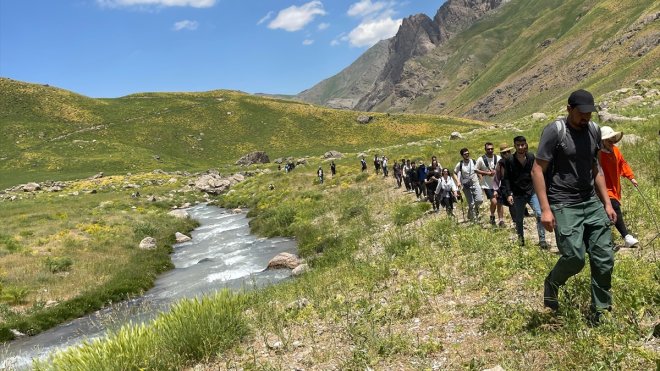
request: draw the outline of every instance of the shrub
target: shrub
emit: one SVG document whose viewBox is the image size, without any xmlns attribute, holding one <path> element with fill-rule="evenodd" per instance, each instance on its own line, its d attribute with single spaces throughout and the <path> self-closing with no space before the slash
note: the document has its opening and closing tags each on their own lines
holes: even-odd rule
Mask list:
<svg viewBox="0 0 660 371">
<path fill-rule="evenodd" d="M 55 273 L 69 271 L 73 263 L 72 259 L 68 257 L 56 257 L 52 258 L 48 256 L 44 262 L 45 267 L 52 273 Z"/>
</svg>

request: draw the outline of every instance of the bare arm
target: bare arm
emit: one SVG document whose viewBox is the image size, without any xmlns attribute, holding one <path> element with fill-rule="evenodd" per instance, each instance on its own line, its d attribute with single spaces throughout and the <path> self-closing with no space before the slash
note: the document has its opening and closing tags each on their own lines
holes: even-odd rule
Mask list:
<svg viewBox="0 0 660 371">
<path fill-rule="evenodd" d="M 546 191 L 546 186 L 544 176 L 544 174 L 547 169 L 549 162 L 538 158 L 536 158 L 531 171 L 532 179 L 534 187 L 541 209 L 541 222 L 546 230 L 552 233 L 556 225 L 556 221 L 550 207 Z"/>
</svg>

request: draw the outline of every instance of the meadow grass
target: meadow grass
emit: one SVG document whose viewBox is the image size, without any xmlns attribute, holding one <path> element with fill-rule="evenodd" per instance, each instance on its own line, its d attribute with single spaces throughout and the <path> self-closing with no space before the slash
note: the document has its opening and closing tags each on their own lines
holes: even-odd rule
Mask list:
<svg viewBox="0 0 660 371">
<path fill-rule="evenodd" d="M 173 369 L 196 367 L 215 369 L 280 369 L 293 367 L 327 369 L 483 369 L 499 365 L 506 369 L 652 369 L 660 359 L 654 331 L 659 313 L 660 267 L 657 260 L 658 234 L 652 212 L 660 206 L 657 173 L 652 170 L 659 154 L 656 109 L 648 106 L 634 111 L 650 119 L 641 123 L 616 125 L 616 129 L 642 136 L 641 142 L 621 148 L 636 173 L 645 197 L 624 185 L 624 210 L 627 224 L 643 241 L 640 249 L 618 252 L 613 282 L 614 309 L 597 328 L 589 326 L 589 267 L 571 279 L 560 293 L 561 314 L 552 315 L 542 308 L 542 282 L 558 256 L 534 246 L 515 245 L 512 231 L 456 222 L 440 214 L 425 214 L 430 206 L 395 188 L 392 179 L 360 171 L 357 155 L 335 160 L 339 174 L 322 185 L 315 183 L 315 169 L 329 164 L 315 158 L 288 174 L 264 174 L 249 178 L 215 201 L 223 207 L 249 207 L 253 231 L 266 236 L 294 236 L 311 271 L 295 279 L 248 293 L 224 294 L 223 305 L 216 304 L 217 297 L 184 303 L 150 325 L 128 326 L 108 338 L 62 352 L 49 361 L 37 365 L 38 369 Z M 518 131 L 495 129 L 468 133 L 465 140 L 373 149 L 392 158 L 426 158 L 435 153 L 444 165 L 458 161 L 458 148 L 465 146 L 479 154 L 485 140 L 510 142 L 514 135 L 526 135 L 534 151 L 542 125 L 522 120 L 514 123 Z M 146 223 L 135 230 L 145 232 L 154 224 Z M 19 241 L 16 233 L 3 233 Z M 224 328 L 235 329 L 229 335 Z"/>
</svg>

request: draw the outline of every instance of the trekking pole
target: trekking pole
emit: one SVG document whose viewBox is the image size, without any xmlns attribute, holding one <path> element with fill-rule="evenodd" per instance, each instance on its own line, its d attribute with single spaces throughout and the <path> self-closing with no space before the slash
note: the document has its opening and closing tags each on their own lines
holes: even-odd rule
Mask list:
<svg viewBox="0 0 660 371">
<path fill-rule="evenodd" d="M 646 244 L 651 245 L 654 255 L 654 260 L 658 261 L 657 260 L 656 257 L 655 246 L 651 243 L 656 239 L 657 239 L 660 234 L 660 228 L 658 228 L 658 225 L 653 212 L 651 208 L 648 203 L 646 198 L 637 185 L 633 187 L 639 192 L 642 200 L 642 203 L 645 205 L 651 216 L 651 219 L 656 229 L 656 235 Z"/>
</svg>

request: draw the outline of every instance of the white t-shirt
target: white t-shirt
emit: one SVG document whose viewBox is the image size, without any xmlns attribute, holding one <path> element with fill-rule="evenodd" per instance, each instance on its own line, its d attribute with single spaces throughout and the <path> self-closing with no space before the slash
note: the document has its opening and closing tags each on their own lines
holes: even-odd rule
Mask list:
<svg viewBox="0 0 660 371">
<path fill-rule="evenodd" d="M 493 155 L 493 158 L 487 158 L 487 165 L 484 161 L 483 156 L 479 157 L 476 162 L 476 167 L 478 170 L 485 171 L 495 170 L 497 163 L 500 159 L 497 155 Z M 482 189 L 493 189 L 493 176 L 487 175 L 482 175 L 480 183 Z"/>
</svg>

